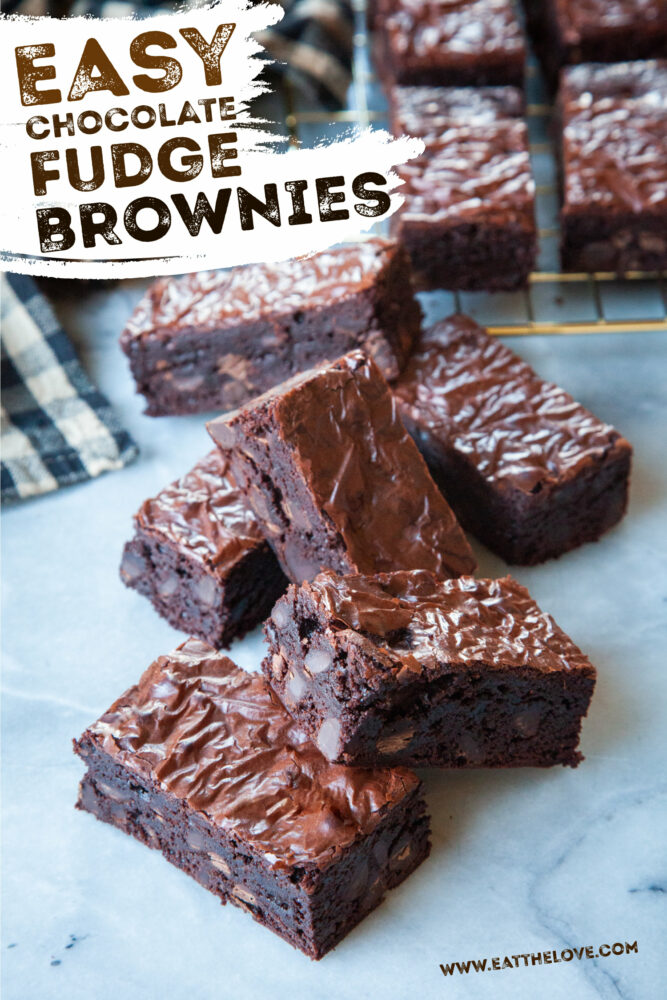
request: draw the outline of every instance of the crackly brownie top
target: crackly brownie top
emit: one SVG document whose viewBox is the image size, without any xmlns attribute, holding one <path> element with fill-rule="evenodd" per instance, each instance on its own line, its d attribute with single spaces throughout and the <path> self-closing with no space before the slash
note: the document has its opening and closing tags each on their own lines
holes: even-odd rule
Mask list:
<svg viewBox="0 0 667 1000">
<path fill-rule="evenodd" d="M 422 63 L 446 66 L 481 61 L 488 56 L 524 54 L 524 41 L 513 0 L 394 0 L 381 29 L 387 33 L 393 55 L 401 64 Z"/>
<path fill-rule="evenodd" d="M 121 337 L 121 343 L 126 347 L 133 338 L 148 335 L 169 337 L 170 332 L 195 328 L 200 333 L 258 320 L 267 313 L 287 314 L 327 306 L 359 293 L 373 285 L 396 251 L 396 243 L 380 238 L 373 238 L 365 242 L 326 250 L 307 258 L 297 258 L 282 262 L 252 264 L 229 270 L 203 271 L 176 278 L 163 278 L 155 282 L 138 305 Z"/>
<path fill-rule="evenodd" d="M 534 198 L 535 188 L 528 149 L 527 129 L 523 121 L 507 121 L 484 125 L 458 125 L 447 128 L 427 149 L 423 155 L 400 166 L 398 171 L 405 184 L 398 190 L 406 198 L 399 217 L 413 221 L 417 219 L 438 223 L 457 223 L 482 217 L 485 222 L 500 224 L 510 221 L 518 223 L 528 230 L 534 228 Z"/>
<path fill-rule="evenodd" d="M 395 86 L 389 91 L 392 116 L 392 129 L 396 135 L 406 134 L 422 138 L 428 143 L 438 140 L 446 129 L 453 124 L 468 125 L 490 124 L 506 118 L 517 118 L 521 116 L 524 102 L 522 93 L 518 88 L 510 86 L 484 87 L 457 87 Z"/>
<path fill-rule="evenodd" d="M 203 642 L 190 638 L 172 653 L 155 660 L 135 687 L 129 689 L 86 733 L 119 763 L 182 800 L 229 836 L 238 837 L 263 856 L 270 866 L 283 869 L 295 864 L 311 863 L 324 868 L 355 840 L 372 832 L 385 814 L 418 786 L 418 778 L 405 768 L 381 769 L 350 768 L 330 764 L 298 729 L 260 674 L 248 673 Z"/>
<path fill-rule="evenodd" d="M 648 60 L 607 66 L 595 65 L 573 67 L 563 72 L 560 103 L 563 120 L 564 200 L 566 210 L 581 206 L 602 212 L 611 208 L 630 213 L 664 212 L 667 207 L 667 61 Z"/>
<path fill-rule="evenodd" d="M 585 656 L 548 614 L 541 611 L 526 589 L 509 576 L 496 581 L 463 577 L 454 580 L 438 581 L 430 573 L 423 571 L 382 574 L 374 577 L 355 575 L 340 577 L 329 570 L 302 586 L 333 631 L 352 629 L 392 655 L 399 681 L 409 681 L 411 672 L 438 671 L 444 663 L 470 664 L 477 662 L 499 667 L 528 665 L 546 672 L 556 670 L 593 669 Z"/>
<path fill-rule="evenodd" d="M 274 434 L 276 446 L 286 449 L 296 474 L 304 480 L 316 506 L 340 534 L 353 565 L 363 572 L 425 567 L 444 577 L 474 571 L 475 562 L 469 545 L 448 504 L 432 480 L 424 462 L 400 419 L 394 398 L 377 366 L 360 351 L 351 352 L 338 360 L 292 378 L 237 411 L 222 416 L 207 425 L 211 435 L 222 448 L 252 449 L 253 437 Z M 290 510 L 289 517 L 306 532 L 314 529 L 303 521 L 306 513 Z"/>
<path fill-rule="evenodd" d="M 156 496 L 145 501 L 135 516 L 135 524 L 138 529 L 160 536 L 189 555 L 224 573 L 244 555 L 265 542 L 255 515 L 247 505 L 227 466 L 227 460 L 215 448 L 187 474 L 164 489 Z"/>
<path fill-rule="evenodd" d="M 601 422 L 562 389 L 539 378 L 530 366 L 467 317 L 454 315 L 426 330 L 395 390 L 404 417 L 469 459 L 483 476 L 492 481 L 502 480 L 525 493 L 537 493 L 544 487 L 574 476 L 590 462 L 600 460 L 613 446 L 630 448 L 614 428 Z"/>
<path fill-rule="evenodd" d="M 597 34 L 600 30 L 628 28 L 635 32 L 667 26 L 667 3 L 663 0 L 549 0 L 554 8 L 566 41 L 570 44 L 576 44 L 593 32 Z M 539 0 L 546 4 L 548 0 Z"/>
</svg>

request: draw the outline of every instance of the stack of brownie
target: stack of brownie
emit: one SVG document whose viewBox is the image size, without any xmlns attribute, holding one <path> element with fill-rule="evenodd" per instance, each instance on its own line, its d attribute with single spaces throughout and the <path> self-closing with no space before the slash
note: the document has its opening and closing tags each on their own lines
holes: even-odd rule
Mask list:
<svg viewBox="0 0 667 1000">
<path fill-rule="evenodd" d="M 596 671 L 574 643 L 513 578 L 480 579 L 462 524 L 511 562 L 536 563 L 600 536 L 625 510 L 631 449 L 624 439 L 463 316 L 455 316 L 422 332 L 407 260 L 394 243 L 375 241 L 363 248 L 343 248 L 298 264 L 299 286 L 287 303 L 273 291 L 286 274 L 286 265 L 249 269 L 251 306 L 242 311 L 242 273 L 157 283 L 132 324 L 132 352 L 156 373 L 145 381 L 151 410 L 197 408 L 217 392 L 211 375 L 201 398 L 188 401 L 159 379 L 158 345 L 174 372 L 187 364 L 189 340 L 208 358 L 228 358 L 232 341 L 240 368 L 252 369 L 256 330 L 272 331 L 282 345 L 273 370 L 266 354 L 252 376 L 271 388 L 207 424 L 216 449 L 140 509 L 122 560 L 121 577 L 191 638 L 153 664 L 74 745 L 87 766 L 77 805 L 159 851 L 220 898 L 240 907 L 312 958 L 320 958 L 429 855 L 429 824 L 421 783 L 409 767 L 457 768 L 578 765 L 580 728 L 594 690 Z M 268 646 L 261 673 L 246 673 L 218 650 L 262 621 Z M 215 287 L 234 287 L 233 301 L 198 314 L 198 301 Z M 491 92 L 475 98 L 484 114 L 506 99 Z M 403 274 L 400 303 L 386 272 Z M 318 364 L 299 371 L 299 357 L 320 353 Z M 318 284 L 325 268 L 333 275 L 330 287 Z M 230 384 L 227 360 L 218 381 Z"/>
</svg>

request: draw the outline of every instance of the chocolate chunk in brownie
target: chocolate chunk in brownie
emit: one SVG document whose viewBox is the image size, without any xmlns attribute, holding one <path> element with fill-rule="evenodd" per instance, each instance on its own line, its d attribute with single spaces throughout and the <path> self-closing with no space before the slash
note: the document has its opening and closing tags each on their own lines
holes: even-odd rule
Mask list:
<svg viewBox="0 0 667 1000">
<path fill-rule="evenodd" d="M 257 523 L 255 515 L 245 502 L 220 452 L 215 448 L 187 474 L 144 502 L 134 518 L 135 536 L 125 545 L 120 571 L 123 582 L 149 598 L 156 610 L 176 628 L 208 641 L 217 647 L 227 646 L 264 620 L 287 582 Z"/>
<path fill-rule="evenodd" d="M 207 424 L 212 437 L 228 459 L 233 474 L 253 509 L 287 576 L 296 583 L 314 577 L 323 567 L 342 572 L 372 572 L 425 567 L 444 577 L 473 572 L 476 565 L 467 541 L 398 415 L 395 400 L 376 364 L 357 351 L 296 377 L 235 412 Z"/>
<path fill-rule="evenodd" d="M 561 254 L 563 269 L 581 271 L 613 271 L 621 275 L 633 270 L 657 271 L 667 269 L 667 60 L 604 65 L 582 65 L 564 70 L 559 98 L 559 117 L 563 127 L 561 139 L 563 201 L 561 216 Z"/>
<path fill-rule="evenodd" d="M 626 511 L 632 448 L 617 430 L 596 418 L 562 389 L 541 379 L 530 366 L 466 316 L 452 316 L 425 331 L 407 370 L 396 385 L 396 396 L 402 417 L 426 459 L 432 473 L 463 525 L 509 563 L 535 564 L 557 556 L 585 542 L 596 540 L 619 520 Z"/>
<path fill-rule="evenodd" d="M 270 651 L 263 672 L 291 714 L 330 760 L 347 764 L 396 763 L 447 768 L 576 765 L 582 757 L 577 749 L 582 718 L 586 715 L 597 675 L 586 657 L 518 583 L 508 577 L 501 580 L 478 580 L 468 577 L 440 582 L 425 571 L 341 577 L 327 571 L 300 587 L 292 586 L 276 605 L 265 626 Z"/>
<path fill-rule="evenodd" d="M 74 743 L 87 768 L 80 787 L 78 806 L 154 848 L 220 898 L 236 905 L 314 959 L 320 958 L 381 902 L 386 891 L 403 881 L 429 854 L 428 823 L 419 780 L 409 770 L 348 768 L 330 764 L 296 726 L 260 674 L 249 674 L 202 642 L 191 638 L 170 655 L 160 657 L 122 697 Z"/>
<path fill-rule="evenodd" d="M 385 81 L 411 85 L 454 86 L 506 84 L 523 87 L 526 50 L 514 0 L 458 0 L 454 3 L 441 0 L 377 0 L 373 16 L 375 61 L 380 77 Z"/>
<path fill-rule="evenodd" d="M 524 0 L 528 27 L 536 51 L 552 86 L 556 86 L 559 70 L 562 66 L 587 62 L 612 63 L 621 61 L 663 56 L 667 53 L 667 3 L 663 0 L 588 0 L 584 3 L 579 0 Z"/>
<path fill-rule="evenodd" d="M 148 415 L 180 414 L 232 409 L 295 374 L 358 347 L 373 357 L 387 378 L 395 377 L 405 362 L 419 328 L 421 311 L 412 291 L 410 264 L 404 250 L 391 241 L 374 238 L 362 243 L 327 250 L 310 257 L 273 264 L 255 264 L 226 271 L 206 271 L 175 278 L 163 278 L 154 283 L 134 313 L 120 339 L 139 391 L 146 397 Z"/>
</svg>

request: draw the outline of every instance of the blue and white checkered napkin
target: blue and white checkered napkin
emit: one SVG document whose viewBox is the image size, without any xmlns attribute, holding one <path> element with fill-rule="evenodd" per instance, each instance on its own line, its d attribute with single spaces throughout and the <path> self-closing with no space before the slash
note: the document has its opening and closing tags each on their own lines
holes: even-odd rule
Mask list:
<svg viewBox="0 0 667 1000">
<path fill-rule="evenodd" d="M 119 424 L 107 400 L 88 379 L 48 303 L 30 277 L 13 274 L 0 275 L 2 402 L 0 407 L 1 491 L 3 503 L 36 496 L 122 467 L 137 455 L 138 449 L 129 435 Z"/>
</svg>

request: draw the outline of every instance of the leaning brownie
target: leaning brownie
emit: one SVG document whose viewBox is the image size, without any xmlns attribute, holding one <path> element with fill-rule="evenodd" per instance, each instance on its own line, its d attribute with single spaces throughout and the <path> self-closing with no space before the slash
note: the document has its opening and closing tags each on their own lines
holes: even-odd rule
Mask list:
<svg viewBox="0 0 667 1000">
<path fill-rule="evenodd" d="M 523 35 L 513 0 L 461 0 L 453 4 L 446 0 L 378 0 L 372 19 L 376 33 L 374 38 L 375 60 L 379 75 L 388 83 L 443 86 L 510 84 L 519 87 L 523 87 L 526 52 Z"/>
<path fill-rule="evenodd" d="M 535 48 L 550 82 L 555 86 L 561 66 L 593 61 L 603 63 L 662 56 L 667 52 L 667 3 L 662 0 L 588 0 L 584 4 L 579 0 L 524 0 L 528 26 Z"/>
<path fill-rule="evenodd" d="M 381 902 L 386 890 L 403 881 L 429 854 L 428 823 L 419 780 L 407 769 L 368 770 L 331 765 L 299 730 L 260 675 L 247 673 L 207 645 L 191 638 L 171 654 L 160 658 L 74 745 L 88 767 L 80 787 L 78 806 L 154 848 L 220 898 L 246 910 L 260 922 L 311 957 L 320 958 Z"/>
<path fill-rule="evenodd" d="M 395 377 L 406 360 L 420 325 L 421 311 L 412 291 L 409 261 L 403 249 L 390 241 L 374 238 L 363 243 L 331 249 L 310 257 L 273 264 L 254 264 L 227 271 L 211 271 L 157 280 L 137 307 L 120 339 L 139 390 L 146 398 L 148 415 L 180 414 L 232 409 L 300 371 L 359 346 L 374 358 L 387 377 Z"/>
<path fill-rule="evenodd" d="M 392 231 L 405 246 L 412 260 L 416 281 L 421 287 L 472 290 L 514 289 L 525 286 L 536 259 L 535 186 L 531 169 L 526 124 L 520 120 L 499 119 L 494 122 L 453 123 L 428 141 L 425 153 L 401 166 L 398 171 L 405 184 L 399 189 L 405 201 L 391 219 Z"/>
<path fill-rule="evenodd" d="M 207 425 L 212 437 L 229 460 L 231 470 L 250 503 L 287 576 L 296 583 L 314 577 L 322 568 L 367 573 L 425 567 L 444 577 L 473 572 L 476 565 L 467 541 L 400 419 L 393 396 L 375 363 L 360 352 L 352 352 L 339 360 L 298 376 L 230 415 L 222 416 Z"/>
<path fill-rule="evenodd" d="M 402 418 L 425 457 L 433 475 L 464 526 L 509 563 L 534 564 L 559 555 L 583 543 L 595 540 L 620 520 L 626 509 L 632 448 L 617 430 L 597 419 L 560 388 L 543 380 L 523 361 L 466 316 L 452 316 L 425 331 L 409 365 L 394 389 Z"/>
<path fill-rule="evenodd" d="M 427 146 L 437 143 L 445 131 L 453 125 L 487 125 L 503 119 L 521 118 L 524 107 L 523 92 L 514 87 L 433 87 L 397 86 L 390 89 L 389 95 L 391 131 L 397 136 L 408 135 L 423 138 Z"/>
<path fill-rule="evenodd" d="M 424 570 L 381 575 L 340 577 L 327 571 L 300 587 L 290 586 L 265 625 L 270 653 L 263 665 L 264 673 L 289 711 L 328 759 L 347 764 L 408 764 L 412 766 L 485 767 L 576 765 L 582 757 L 577 748 L 582 718 L 586 715 L 595 682 L 596 672 L 582 652 L 514 579 L 478 580 L 468 577 L 440 582 Z"/>
<path fill-rule="evenodd" d="M 287 583 L 270 548 L 263 537 L 253 513 L 244 502 L 224 459 L 216 448 L 184 476 L 144 503 L 135 516 L 135 535 L 125 546 L 120 571 L 123 582 L 148 597 L 157 611 L 176 628 L 211 642 L 216 647 L 226 646 L 264 620 Z"/>
<path fill-rule="evenodd" d="M 628 272 L 636 269 L 649 271 L 667 269 L 667 61 L 648 61 L 610 65 L 584 65 L 564 70 L 559 98 L 559 116 L 563 126 L 561 145 L 563 200 L 561 216 L 561 256 L 564 270 Z"/>
</svg>

